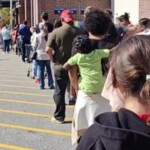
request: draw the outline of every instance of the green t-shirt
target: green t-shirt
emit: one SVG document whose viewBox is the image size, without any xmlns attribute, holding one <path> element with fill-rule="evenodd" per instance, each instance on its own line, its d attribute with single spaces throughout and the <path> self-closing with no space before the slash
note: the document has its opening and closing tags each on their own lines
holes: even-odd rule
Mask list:
<svg viewBox="0 0 150 150">
<path fill-rule="evenodd" d="M 105 49 L 101 49 L 99 50 L 95 50 L 88 54 L 84 54 L 78 53 L 72 57 L 68 60 L 68 64 L 72 66 L 74 65 L 78 65 L 79 69 L 80 75 L 81 76 L 79 80 L 79 88 L 85 92 L 88 93 L 100 93 L 103 87 L 105 79 L 103 75 L 102 76 L 101 63 L 101 58 L 108 57 L 109 55 L 109 50 Z"/>
</svg>

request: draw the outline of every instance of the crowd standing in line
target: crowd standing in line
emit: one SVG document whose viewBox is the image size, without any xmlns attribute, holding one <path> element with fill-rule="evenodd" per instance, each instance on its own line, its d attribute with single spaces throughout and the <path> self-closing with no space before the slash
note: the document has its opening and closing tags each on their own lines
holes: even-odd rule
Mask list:
<svg viewBox="0 0 150 150">
<path fill-rule="evenodd" d="M 30 48 L 34 55 L 32 71 L 32 78 L 37 79 L 35 82 L 39 83 L 40 89 L 45 89 L 45 73 L 48 78 L 48 85 L 49 89 L 54 89 L 54 95 L 53 97 L 56 107 L 51 121 L 55 123 L 64 123 L 66 110 L 65 94 L 68 90 L 69 100 L 69 104 L 75 104 L 74 114 L 72 124 L 72 144 L 78 143 L 77 150 L 101 150 L 105 149 L 110 150 L 122 150 L 126 149 L 139 150 L 146 146 L 149 150 L 150 144 L 150 95 L 149 91 L 150 69 L 149 63 L 150 51 L 149 41 L 150 29 L 150 18 L 140 18 L 138 26 L 131 23 L 129 14 L 125 13 L 117 18 L 117 22 L 115 25 L 112 20 L 113 14 L 109 8 L 104 11 L 88 6 L 85 10 L 84 15 L 84 19 L 74 25 L 74 20 L 72 12 L 68 10 L 64 10 L 59 17 L 55 20 L 54 25 L 48 22 L 49 17 L 47 12 L 42 13 L 41 18 L 41 22 L 34 27 L 28 27 L 26 19 L 22 24 L 17 26 L 11 34 L 9 29 L 5 25 L 1 31 L 3 53 L 9 53 L 10 49 L 10 41 L 12 37 L 14 44 L 16 41 L 16 53 L 22 54 L 22 61 L 25 62 L 27 57 L 26 46 L 30 44 Z M 101 101 L 108 99 L 113 112 L 101 114 Z M 54 79 L 52 76 L 52 70 L 54 70 Z"/>
</svg>

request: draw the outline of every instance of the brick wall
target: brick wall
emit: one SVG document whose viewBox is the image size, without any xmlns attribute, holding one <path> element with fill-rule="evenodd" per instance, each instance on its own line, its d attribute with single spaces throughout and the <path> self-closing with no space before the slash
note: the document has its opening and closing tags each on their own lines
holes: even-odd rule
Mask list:
<svg viewBox="0 0 150 150">
<path fill-rule="evenodd" d="M 150 0 L 139 0 L 140 4 L 139 5 L 139 18 L 146 18 L 144 17 L 150 18 Z"/>
<path fill-rule="evenodd" d="M 19 0 L 19 2 L 21 6 L 21 8 L 19 8 L 19 22 L 22 23 L 25 18 L 25 17 L 24 13 L 25 15 L 24 7 L 24 0 Z"/>
<path fill-rule="evenodd" d="M 84 17 L 80 14 L 80 9 L 89 6 L 93 6 L 102 9 L 102 10 L 107 8 L 111 8 L 111 0 L 38 0 L 39 6 L 39 22 L 40 20 L 40 14 L 45 11 L 47 11 L 49 14 L 49 18 L 50 22 L 52 22 L 56 19 L 55 18 L 59 16 L 59 15 L 54 14 L 54 9 L 57 8 L 77 8 L 77 13 L 74 15 L 76 19 L 80 20 Z M 20 9 L 20 21 L 24 20 L 24 0 L 19 0 L 22 7 Z M 30 22 L 31 16 L 30 18 L 31 13 L 30 12 L 30 0 L 27 0 L 27 8 L 28 6 L 27 15 L 27 20 L 29 20 Z"/>
<path fill-rule="evenodd" d="M 24 0 L 19 0 L 19 2 L 21 6 L 21 8 L 19 8 L 19 17 L 20 23 L 24 23 L 23 22 L 25 19 L 25 11 Z M 27 19 L 30 25 L 31 17 L 31 9 L 30 0 L 27 0 Z"/>
<path fill-rule="evenodd" d="M 54 13 L 54 9 L 59 7 L 64 8 L 77 8 L 77 12 L 76 15 L 74 15 L 76 19 L 81 20 L 83 16 L 80 13 L 80 9 L 83 8 L 87 7 L 88 6 L 92 6 L 97 7 L 102 9 L 111 8 L 111 1 L 109 0 L 51 0 L 51 3 L 50 0 L 39 0 L 41 4 L 40 5 L 40 12 L 44 11 L 45 10 L 49 12 L 50 16 L 50 20 L 52 21 L 58 16 L 60 15 L 55 15 Z"/>
</svg>

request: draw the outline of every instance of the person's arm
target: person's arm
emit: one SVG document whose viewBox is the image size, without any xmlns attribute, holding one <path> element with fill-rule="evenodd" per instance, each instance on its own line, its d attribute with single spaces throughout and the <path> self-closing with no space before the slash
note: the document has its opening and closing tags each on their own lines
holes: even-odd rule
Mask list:
<svg viewBox="0 0 150 150">
<path fill-rule="evenodd" d="M 65 70 L 69 70 L 71 66 L 67 61 L 63 66 L 63 67 Z"/>
<path fill-rule="evenodd" d="M 71 84 L 75 90 L 75 91 L 77 95 L 78 89 L 78 67 L 79 66 L 75 65 L 71 67 L 70 68 L 68 71 L 68 73 Z"/>
<path fill-rule="evenodd" d="M 35 37 L 35 38 L 32 43 L 32 46 L 35 51 L 36 51 L 36 50 L 38 46 L 38 37 Z"/>
<path fill-rule="evenodd" d="M 64 69 L 68 70 L 69 77 L 71 84 L 74 88 L 77 94 L 78 88 L 78 76 L 77 78 L 78 71 L 77 73 L 78 67 L 77 68 L 78 62 L 78 55 L 80 54 L 77 54 L 75 55 L 68 60 L 63 66 Z"/>
<path fill-rule="evenodd" d="M 98 50 L 98 52 L 100 56 L 100 58 L 102 58 L 109 57 L 110 53 L 110 50 L 106 49 L 100 49 L 102 50 Z"/>
<path fill-rule="evenodd" d="M 54 32 L 50 33 L 49 33 L 47 42 L 46 47 L 46 49 L 45 50 L 49 57 L 52 62 L 54 62 L 53 55 L 53 51 L 55 51 L 55 49 L 56 41 L 55 43 L 56 37 Z"/>
<path fill-rule="evenodd" d="M 46 47 L 46 50 L 45 50 L 49 57 L 52 62 L 54 62 L 53 57 L 53 49 L 49 47 Z"/>
</svg>

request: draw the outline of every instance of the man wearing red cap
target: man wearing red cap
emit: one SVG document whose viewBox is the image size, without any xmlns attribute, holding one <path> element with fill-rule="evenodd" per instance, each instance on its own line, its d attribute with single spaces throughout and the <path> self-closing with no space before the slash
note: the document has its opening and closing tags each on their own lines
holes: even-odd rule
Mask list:
<svg viewBox="0 0 150 150">
<path fill-rule="evenodd" d="M 63 69 L 63 65 L 71 56 L 72 44 L 73 40 L 77 35 L 81 34 L 81 31 L 75 27 L 73 25 L 73 16 L 72 12 L 68 10 L 64 10 L 61 14 L 61 16 L 62 26 L 56 29 L 51 33 L 50 33 L 47 44 L 46 51 L 49 55 L 51 59 L 54 63 L 54 67 L 55 83 L 54 100 L 56 105 L 56 109 L 54 113 L 54 117 L 52 119 L 53 122 L 62 123 L 64 122 L 65 116 L 65 112 L 66 108 L 65 103 L 65 93 L 69 80 L 67 71 Z M 54 49 L 54 55 L 52 52 Z"/>
</svg>

